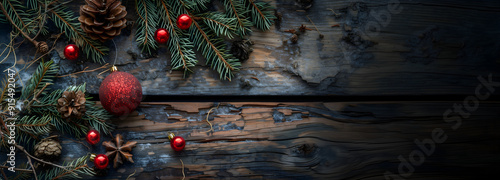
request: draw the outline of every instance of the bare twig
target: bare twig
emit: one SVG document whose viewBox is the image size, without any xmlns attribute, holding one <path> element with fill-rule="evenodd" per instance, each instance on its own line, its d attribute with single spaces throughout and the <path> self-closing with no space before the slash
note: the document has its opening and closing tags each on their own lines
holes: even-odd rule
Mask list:
<svg viewBox="0 0 500 180">
<path fill-rule="evenodd" d="M 307 14 L 306 16 L 313 25 L 317 31 L 320 35 L 320 37 L 323 36 L 320 31 L 319 31 L 314 23 L 309 17 Z"/>
<path fill-rule="evenodd" d="M 102 66 L 91 70 L 86 70 L 89 68 L 87 67 L 86 67 L 81 71 L 69 74 L 58 76 L 56 77 L 63 77 L 70 76 L 83 73 L 93 72 L 101 69 L 108 68 L 109 64 L 110 63 L 106 63 L 106 64 Z"/>
<path fill-rule="evenodd" d="M 22 151 L 28 156 L 33 159 L 45 164 L 51 165 L 62 169 L 66 171 L 71 172 L 65 168 L 67 167 L 65 167 L 60 165 L 45 161 L 41 159 L 35 157 L 27 152 L 24 148 L 24 147 L 17 144 L 14 144 L 14 146 L 18 149 Z"/>
<path fill-rule="evenodd" d="M 35 94 L 35 95 L 31 101 L 29 102 L 27 106 L 28 108 L 29 109 L 31 105 L 32 105 L 34 101 L 37 101 L 38 103 L 38 99 L 37 99 L 41 94 L 47 87 L 47 86 L 53 84 L 51 83 L 45 83 L 45 84 L 39 92 Z"/>
<path fill-rule="evenodd" d="M 3 166 L 0 166 L 0 171 L 4 178 L 7 179 L 8 179 L 8 178 L 3 170 Z M 8 168 L 6 165 L 5 168 Z M 4 164 L 6 164 L 5 162 Z"/>
<path fill-rule="evenodd" d="M 56 34 L 56 39 L 54 41 L 51 49 L 45 53 L 41 55 L 41 56 L 34 60 L 29 63 L 28 67 L 23 68 L 26 69 L 28 68 L 33 64 L 43 57 L 47 55 L 55 49 L 55 45 L 57 41 L 64 32 L 65 34 L 65 31 L 62 32 L 57 35 Z"/>
<path fill-rule="evenodd" d="M 184 167 L 183 161 L 180 159 L 178 160 L 180 160 L 182 165 L 182 169 L 183 179 L 182 180 L 186 179 L 185 178 Z"/>
<path fill-rule="evenodd" d="M 36 175 L 35 167 L 33 165 L 30 157 L 27 157 L 29 163 L 32 169 L 33 175 L 34 173 L 35 180 L 38 180 L 37 173 Z"/>
<path fill-rule="evenodd" d="M 332 11 L 333 12 L 335 16 L 339 16 L 340 15 L 333 10 L 334 9 L 328 8 L 327 9 Z"/>
<path fill-rule="evenodd" d="M 133 176 L 134 174 L 135 176 L 136 170 L 134 170 L 134 172 L 128 176 L 126 180 L 130 180 L 128 179 Z"/>
<path fill-rule="evenodd" d="M 7 12 L 3 5 L 3 3 L 0 3 L 0 8 L 2 11 L 7 20 L 17 29 L 24 38 L 28 40 L 38 48 L 40 43 L 42 43 L 35 40 L 30 37 L 24 32 L 23 33 L 22 29 L 15 24 Z"/>
<path fill-rule="evenodd" d="M 32 172 L 34 171 L 27 169 L 14 168 L 15 171 L 19 171 L 28 172 L 34 173 Z M 8 166 L 4 166 L 0 165 L 0 169 L 7 169 L 11 167 Z"/>
<path fill-rule="evenodd" d="M 217 107 L 214 107 L 209 110 L 207 114 L 206 120 L 209 125 L 210 125 L 210 129 L 207 131 L 205 132 L 209 132 L 212 131 L 213 133 L 214 130 L 212 125 L 209 121 L 208 119 L 210 114 L 214 109 L 218 109 L 220 104 L 218 104 Z"/>
</svg>

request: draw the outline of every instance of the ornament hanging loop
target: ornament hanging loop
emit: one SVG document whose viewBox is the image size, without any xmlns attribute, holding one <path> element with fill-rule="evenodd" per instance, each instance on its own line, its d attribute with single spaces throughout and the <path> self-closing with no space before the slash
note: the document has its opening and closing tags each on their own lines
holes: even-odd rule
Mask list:
<svg viewBox="0 0 500 180">
<path fill-rule="evenodd" d="M 171 132 L 170 133 L 169 131 L 168 136 L 169 141 L 173 141 L 172 140 L 175 136 L 175 134 Z"/>
<path fill-rule="evenodd" d="M 110 69 L 111 72 L 115 72 L 119 70 L 117 68 L 114 64 Z"/>
<path fill-rule="evenodd" d="M 90 158 L 89 158 L 92 163 L 95 159 L 96 155 L 97 154 L 92 153 L 90 156 Z"/>
</svg>

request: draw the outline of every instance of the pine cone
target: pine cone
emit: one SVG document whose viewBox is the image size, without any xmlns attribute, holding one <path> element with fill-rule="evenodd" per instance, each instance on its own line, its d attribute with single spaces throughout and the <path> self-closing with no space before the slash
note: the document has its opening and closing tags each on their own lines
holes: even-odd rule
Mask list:
<svg viewBox="0 0 500 180">
<path fill-rule="evenodd" d="M 37 47 L 37 51 L 41 53 L 42 54 L 44 54 L 48 52 L 49 50 L 48 44 L 44 41 L 40 41 L 42 42 L 38 42 Z"/>
<path fill-rule="evenodd" d="M 234 41 L 231 48 L 231 51 L 233 55 L 242 61 L 248 60 L 249 58 L 250 53 L 253 52 L 252 45 L 253 47 L 253 42 L 249 40 L 243 40 L 239 41 Z"/>
<path fill-rule="evenodd" d="M 81 23 L 82 28 L 91 38 L 95 40 L 99 40 L 102 42 L 113 38 L 116 36 L 120 35 L 122 29 L 126 27 L 127 20 L 124 18 L 127 14 L 126 8 L 122 5 L 120 0 L 86 0 L 86 5 L 80 6 L 80 16 L 78 19 Z"/>
<path fill-rule="evenodd" d="M 75 91 L 64 91 L 62 97 L 58 99 L 57 103 L 57 109 L 58 111 L 64 119 L 75 118 L 80 118 L 84 115 L 86 111 L 85 104 L 86 100 L 85 98 L 85 94 L 81 91 L 73 92 Z"/>
<path fill-rule="evenodd" d="M 53 136 L 46 138 L 41 141 L 35 145 L 34 150 L 35 150 L 34 155 L 39 158 L 43 159 L 47 161 L 54 161 L 58 159 L 61 154 L 62 148 L 59 142 L 55 139 L 53 138 L 57 136 Z"/>
</svg>

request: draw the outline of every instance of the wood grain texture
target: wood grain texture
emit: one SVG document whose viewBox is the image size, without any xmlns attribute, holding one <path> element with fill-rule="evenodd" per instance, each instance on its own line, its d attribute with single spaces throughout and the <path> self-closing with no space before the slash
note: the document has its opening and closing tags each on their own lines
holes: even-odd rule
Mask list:
<svg viewBox="0 0 500 180">
<path fill-rule="evenodd" d="M 122 71 L 130 72 L 140 80 L 146 95 L 333 95 L 360 96 L 383 95 L 460 95 L 471 94 L 478 83 L 477 77 L 492 74 L 494 81 L 500 81 L 500 61 L 498 53 L 500 49 L 500 23 L 492 18 L 500 16 L 500 2 L 493 0 L 474 1 L 432 0 L 400 0 L 401 12 L 393 13 L 389 11 L 390 4 L 385 0 L 364 1 L 360 0 L 315 0 L 313 6 L 305 12 L 292 0 L 273 0 L 271 2 L 282 16 L 282 21 L 265 33 L 255 29 L 250 38 L 255 43 L 253 52 L 249 60 L 243 62 L 242 69 L 236 75 L 232 82 L 220 81 L 217 74 L 204 64 L 204 60 L 200 58 L 200 63 L 193 69 L 195 73 L 186 79 L 182 79 L 182 73 L 178 71 L 171 71 L 169 54 L 166 47 L 161 45 L 157 55 L 149 57 L 140 54 L 135 42 L 135 28 L 131 26 L 133 31 L 126 30 L 115 40 L 118 51 L 114 51 L 113 42 L 105 43 L 111 50 L 107 61 L 112 62 L 116 53 L 118 55 L 117 64 Z M 108 73 L 98 75 L 101 71 L 61 78 L 55 84 L 62 88 L 75 84 L 86 82 L 90 93 L 97 94 L 101 82 Z M 101 65 L 89 63 L 81 65 L 72 61 L 60 60 L 61 75 L 73 73 L 88 67 L 92 69 Z M 302 25 L 315 29 L 308 17 L 312 20 L 324 38 L 320 39 L 317 31 L 308 31 L 300 35 L 297 44 L 290 43 L 291 34 L 283 31 L 290 29 L 296 29 Z M 33 51 L 28 44 L 18 49 L 18 66 L 22 66 L 33 58 Z M 127 18 L 132 22 L 136 19 L 133 1 L 123 1 L 129 11 Z M 57 45 L 55 57 L 63 57 L 62 50 L 67 43 L 62 41 Z M 83 2 L 76 2 L 71 4 L 75 13 Z M 14 63 L 12 58 L 0 65 L 6 68 Z M 7 39 L 8 33 L 2 33 L 2 43 Z M 389 18 L 376 16 L 385 13 Z M 30 75 L 34 66 L 23 77 Z M 9 32 L 5 27 L 0 30 Z"/>
<path fill-rule="evenodd" d="M 384 179 L 384 173 L 389 172 L 398 174 L 398 156 L 402 155 L 407 161 L 412 151 L 420 149 L 413 141 L 418 140 L 432 139 L 432 131 L 437 128 L 441 128 L 447 137 L 444 143 L 437 143 L 434 152 L 429 156 L 425 156 L 422 165 L 414 166 L 415 172 L 407 179 L 460 179 L 477 177 L 479 173 L 488 175 L 499 169 L 500 132 L 497 130 L 500 126 L 497 101 L 481 103 L 478 110 L 470 113 L 470 117 L 464 118 L 459 128 L 455 130 L 451 129 L 455 123 L 443 121 L 443 113 L 457 102 L 387 102 L 291 103 L 245 103 L 213 103 L 210 108 L 201 103 L 197 107 L 204 107 L 195 112 L 187 112 L 180 103 L 166 103 L 144 104 L 127 118 L 114 119 L 113 123 L 117 125 L 116 133 L 123 133 L 126 139 L 139 142 L 132 152 L 135 163 L 127 163 L 115 170 L 111 169 L 105 179 L 124 179 L 135 172 L 131 179 L 182 179 L 180 158 L 183 162 L 187 179 L 327 179 Z M 72 141 L 63 141 L 63 157 L 68 160 L 88 153 L 83 146 Z M 188 141 L 185 150 L 177 154 L 170 147 L 166 132 L 172 132 L 183 137 Z M 219 106 L 209 117 L 209 121 L 213 124 L 214 132 L 207 132 L 210 128 L 205 120 L 208 109 Z M 104 153 L 104 147 L 93 147 L 93 153 Z M 180 118 L 169 118 L 176 115 Z"/>
</svg>

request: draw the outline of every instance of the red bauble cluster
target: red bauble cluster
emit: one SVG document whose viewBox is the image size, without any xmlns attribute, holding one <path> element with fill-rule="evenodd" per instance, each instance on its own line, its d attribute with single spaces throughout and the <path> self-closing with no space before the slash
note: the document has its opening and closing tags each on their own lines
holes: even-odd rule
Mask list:
<svg viewBox="0 0 500 180">
<path fill-rule="evenodd" d="M 79 54 L 79 48 L 74 44 L 71 44 L 67 45 L 64 49 L 64 55 L 66 59 L 71 60 L 76 60 L 78 58 Z"/>
<path fill-rule="evenodd" d="M 179 28 L 183 30 L 189 29 L 189 27 L 190 27 L 192 23 L 192 19 L 189 15 L 185 14 L 181 14 L 177 19 L 177 22 L 176 23 Z"/>
<path fill-rule="evenodd" d="M 99 95 L 100 101 L 103 107 L 109 112 L 113 114 L 118 116 L 127 115 L 132 112 L 137 108 L 140 103 L 142 99 L 142 88 L 140 82 L 132 74 L 124 72 L 115 71 L 108 75 L 102 82 L 99 91 Z"/>
<path fill-rule="evenodd" d="M 103 169 L 107 168 L 108 164 L 109 164 L 109 160 L 107 156 L 103 154 L 98 154 L 94 159 L 94 164 L 97 169 Z"/>
<path fill-rule="evenodd" d="M 178 151 L 180 151 L 184 149 L 186 143 L 184 139 L 185 138 L 183 138 L 179 136 L 175 136 L 171 141 L 170 144 L 173 150 Z"/>
<path fill-rule="evenodd" d="M 86 140 L 89 144 L 93 145 L 97 144 L 100 140 L 100 135 L 98 131 L 94 130 L 90 130 L 87 134 L 86 136 Z"/>
<path fill-rule="evenodd" d="M 161 44 L 163 44 L 167 42 L 169 38 L 169 34 L 167 30 L 163 28 L 158 28 L 160 29 L 156 30 L 155 35 L 154 37 L 157 42 Z"/>
</svg>

